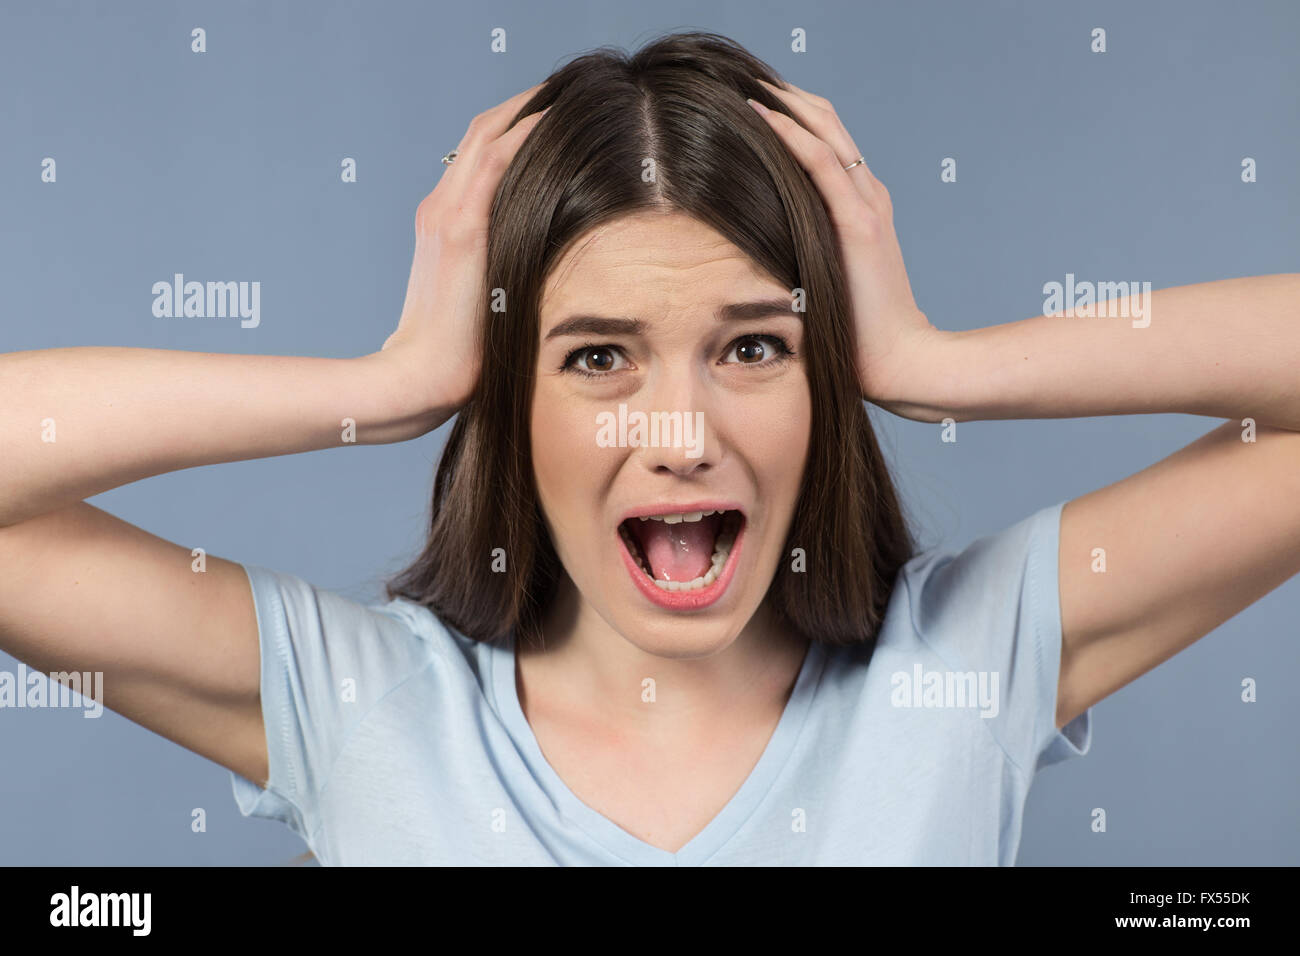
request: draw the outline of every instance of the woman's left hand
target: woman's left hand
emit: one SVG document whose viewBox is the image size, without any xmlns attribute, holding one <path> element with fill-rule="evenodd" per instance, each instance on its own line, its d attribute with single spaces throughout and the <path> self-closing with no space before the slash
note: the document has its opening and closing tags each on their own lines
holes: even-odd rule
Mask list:
<svg viewBox="0 0 1300 956">
<path fill-rule="evenodd" d="M 915 303 L 894 228 L 892 202 L 886 189 L 864 162 L 845 171 L 861 154 L 828 100 L 787 84 L 784 90 L 758 78 L 758 82 L 789 109 L 799 122 L 778 111 L 765 108 L 758 110 L 817 185 L 839 237 L 849 284 L 857 352 L 856 361 L 863 397 L 899 414 L 906 414 L 906 403 L 896 401 L 907 376 L 906 365 L 917 360 L 917 352 L 940 335 Z"/>
</svg>

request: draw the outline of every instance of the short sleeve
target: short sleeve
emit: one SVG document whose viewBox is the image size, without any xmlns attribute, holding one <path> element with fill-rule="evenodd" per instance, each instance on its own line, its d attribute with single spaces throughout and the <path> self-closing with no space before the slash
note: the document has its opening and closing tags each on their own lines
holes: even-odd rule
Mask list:
<svg viewBox="0 0 1300 956">
<path fill-rule="evenodd" d="M 267 745 L 269 776 L 266 788 L 232 772 L 233 793 L 242 815 L 280 820 L 307 840 L 318 827 L 318 796 L 347 737 L 373 705 L 418 667 L 424 652 L 421 642 L 399 616 L 386 613 L 382 605 L 368 606 L 314 586 L 296 576 L 252 565 L 243 565 L 252 589 L 258 624 L 261 669 L 260 690 Z"/>
<path fill-rule="evenodd" d="M 925 552 L 903 568 L 915 629 L 949 668 L 964 673 L 975 672 L 997 680 L 997 711 L 982 718 L 1010 760 L 1028 774 L 1071 757 L 1086 755 L 1091 747 L 1091 709 L 1085 711 L 1059 730 L 1055 723 L 1062 639 L 1058 569 L 1061 501 L 1038 511 L 1003 530 L 977 539 L 961 551 Z"/>
</svg>

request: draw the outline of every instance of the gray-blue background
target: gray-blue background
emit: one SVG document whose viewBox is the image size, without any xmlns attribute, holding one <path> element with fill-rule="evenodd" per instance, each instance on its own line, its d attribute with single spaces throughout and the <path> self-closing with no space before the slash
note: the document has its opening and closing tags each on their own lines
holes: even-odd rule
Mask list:
<svg viewBox="0 0 1300 956">
<path fill-rule="evenodd" d="M 468 3 L 6 3 L 0 15 L 0 352 L 87 344 L 349 357 L 376 350 L 397 322 L 410 262 L 414 211 L 473 115 L 538 81 L 568 57 L 605 43 L 632 48 L 663 29 L 700 28 L 731 35 L 799 86 L 829 97 L 894 199 L 897 228 L 919 305 L 940 328 L 965 329 L 1038 315 L 1044 282 L 1065 278 L 1151 281 L 1154 288 L 1298 269 L 1300 16 L 1295 2 L 1172 3 L 552 2 Z M 1300 662 L 1300 582 L 1292 580 L 1181 654 L 1097 706 L 1092 754 L 1041 774 L 1029 800 L 1020 864 L 1293 864 L 1300 861 L 1300 760 L 1294 740 L 1300 700 L 1288 675 Z M 78 710 L 0 710 L 0 863 L 286 863 L 305 848 L 284 826 L 238 816 L 226 770 L 112 714 L 86 721 Z M 444 429 L 414 442 L 207 467 L 156 478 L 94 498 L 96 504 L 167 539 L 229 558 L 292 571 L 319 585 L 369 600 L 418 545 Z M 941 444 L 936 427 L 872 411 L 926 545 L 960 546 L 1040 508 L 1128 476 L 1212 429 L 1218 420 L 1178 415 L 962 424 L 957 444 Z M 261 281 L 262 325 L 245 331 L 235 320 L 153 318 L 151 284 L 177 271 L 195 279 Z M 1242 677 L 1259 679 L 1259 703 L 1239 703 Z M 959 182 L 940 183 L 939 161 L 957 157 Z M 1259 182 L 1239 181 L 1243 156 L 1257 159 Z M 1090 53 L 1090 31 L 1107 29 L 1108 53 Z M 340 160 L 357 159 L 358 183 L 340 182 Z M 207 53 L 190 53 L 190 30 L 207 29 Z M 1092 808 L 1107 809 L 1108 833 L 1090 832 Z M 58 183 L 40 182 L 40 161 L 56 158 Z M 508 53 L 490 52 L 492 28 L 507 30 Z M 807 30 L 808 52 L 790 52 L 791 29 Z M 207 810 L 207 833 L 190 832 L 194 807 Z"/>
</svg>

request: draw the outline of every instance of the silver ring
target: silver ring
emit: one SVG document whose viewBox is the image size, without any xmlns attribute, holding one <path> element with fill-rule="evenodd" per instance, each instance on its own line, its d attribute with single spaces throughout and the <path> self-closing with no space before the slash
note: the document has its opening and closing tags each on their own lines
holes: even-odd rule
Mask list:
<svg viewBox="0 0 1300 956">
<path fill-rule="evenodd" d="M 844 167 L 845 171 L 847 171 L 855 167 L 855 166 L 865 164 L 865 158 L 860 155 L 857 160 L 847 166 Z"/>
<path fill-rule="evenodd" d="M 454 149 L 443 157 L 441 161 L 445 165 L 450 165 L 454 162 L 458 155 L 458 149 Z"/>
</svg>

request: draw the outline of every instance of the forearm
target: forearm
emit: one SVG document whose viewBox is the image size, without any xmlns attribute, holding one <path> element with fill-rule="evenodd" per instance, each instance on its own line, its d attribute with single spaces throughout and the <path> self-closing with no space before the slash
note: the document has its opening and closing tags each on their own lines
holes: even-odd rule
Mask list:
<svg viewBox="0 0 1300 956">
<path fill-rule="evenodd" d="M 904 369 L 897 370 L 884 406 L 925 421 L 1079 417 L 1120 414 L 1174 412 L 1240 420 L 1249 416 L 1259 424 L 1300 430 L 1300 273 L 1223 280 L 1157 290 L 1144 298 L 1148 315 L 1140 319 L 1114 314 L 1068 317 L 1046 315 L 969 331 L 937 332 L 911 350 Z"/>
<path fill-rule="evenodd" d="M 421 406 L 379 354 L 352 359 L 235 355 L 124 348 L 71 348 L 0 354 L 0 450 L 0 526 L 10 525 L 147 476 L 195 466 L 296 453 L 348 444 L 374 444 L 408 439 L 440 424 L 450 414 Z"/>
</svg>

